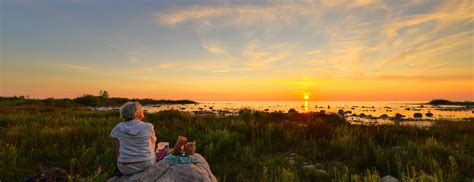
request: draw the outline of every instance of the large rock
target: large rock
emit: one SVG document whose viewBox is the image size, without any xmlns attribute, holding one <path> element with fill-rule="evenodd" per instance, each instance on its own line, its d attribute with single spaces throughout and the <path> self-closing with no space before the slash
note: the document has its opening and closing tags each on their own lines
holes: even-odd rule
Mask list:
<svg viewBox="0 0 474 182">
<path fill-rule="evenodd" d="M 139 173 L 134 174 L 130 176 L 114 177 L 109 179 L 108 182 L 172 182 L 177 182 L 198 181 L 213 182 L 217 181 L 216 177 L 215 177 L 210 169 L 209 165 L 205 159 L 199 154 L 196 153 L 191 156 L 197 157 L 197 161 L 193 163 L 187 164 L 177 164 L 171 165 L 164 159 L 151 166 L 144 171 Z"/>
<path fill-rule="evenodd" d="M 379 180 L 382 182 L 396 182 L 400 181 L 396 178 L 390 175 L 387 175 L 383 177 Z"/>
</svg>

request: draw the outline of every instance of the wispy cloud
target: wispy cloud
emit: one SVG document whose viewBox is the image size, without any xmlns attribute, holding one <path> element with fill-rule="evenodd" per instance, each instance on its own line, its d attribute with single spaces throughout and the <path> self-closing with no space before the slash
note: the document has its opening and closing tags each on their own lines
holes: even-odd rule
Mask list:
<svg viewBox="0 0 474 182">
<path fill-rule="evenodd" d="M 201 7 L 198 6 L 187 9 L 163 13 L 159 12 L 158 13 L 154 13 L 154 17 L 155 17 L 157 22 L 168 25 L 175 25 L 183 23 L 188 21 L 192 21 L 201 19 L 210 18 L 223 15 L 230 14 L 231 9 L 230 8 L 222 7 L 217 8 L 207 7 Z"/>
<path fill-rule="evenodd" d="M 420 13 L 403 15 L 404 8 L 420 5 L 424 3 L 414 1 L 402 3 L 398 7 L 390 6 L 383 1 L 377 0 L 359 0 L 355 1 L 343 0 L 320 1 L 273 3 L 263 3 L 263 5 L 247 5 L 229 4 L 210 6 L 193 6 L 181 9 L 167 10 L 153 14 L 156 22 L 165 25 L 178 27 L 181 25 L 188 24 L 202 30 L 201 27 L 213 27 L 205 30 L 212 32 L 204 35 L 202 31 L 197 31 L 198 35 L 220 41 L 203 41 L 202 46 L 211 54 L 219 56 L 225 55 L 234 60 L 241 60 L 242 68 L 233 64 L 222 67 L 218 72 L 261 70 L 271 68 L 274 63 L 289 58 L 292 62 L 310 66 L 325 67 L 327 74 L 342 75 L 352 74 L 356 77 L 378 73 L 388 69 L 398 69 L 397 67 L 412 60 L 411 55 L 418 55 L 425 54 L 422 60 L 418 60 L 420 64 L 430 60 L 428 53 L 435 54 L 467 42 L 459 40 L 448 34 L 442 43 L 438 41 L 444 30 L 451 27 L 445 25 L 464 23 L 472 23 L 472 6 L 469 2 L 464 0 L 449 2 Z M 279 35 L 275 32 L 283 32 L 294 26 L 301 27 L 301 33 L 312 36 L 324 37 L 328 41 L 319 45 L 322 49 L 305 51 L 302 55 L 320 55 L 317 60 L 311 59 L 298 58 L 298 49 L 279 49 L 272 47 L 277 44 L 282 44 L 286 42 L 279 42 L 251 41 L 240 46 L 226 47 L 216 43 L 227 38 L 214 36 L 214 33 L 228 31 L 222 27 L 231 27 L 245 33 L 241 35 L 235 35 L 246 39 L 261 40 L 257 35 L 268 35 L 266 34 L 254 34 L 255 31 L 272 32 L 272 36 Z M 331 12 L 341 8 L 345 10 L 328 21 L 320 18 L 326 18 Z M 361 16 L 361 11 L 373 11 L 378 13 L 379 19 L 368 16 Z M 429 22 L 435 22 L 435 31 L 422 26 Z M 231 49 L 235 52 L 240 50 L 241 55 L 232 57 L 227 54 Z M 300 49 L 307 49 L 300 43 L 295 44 Z M 254 29 L 260 26 L 264 29 Z M 387 63 L 394 63 L 389 67 Z M 374 8 L 371 10 L 362 8 Z"/>
<path fill-rule="evenodd" d="M 346 7 L 351 8 L 367 6 L 376 5 L 380 5 L 382 2 L 378 0 L 321 0 L 321 4 L 324 6 L 331 7 L 336 7 L 334 6 L 341 7 Z"/>
<path fill-rule="evenodd" d="M 65 65 L 64 66 L 64 67 L 75 70 L 89 70 L 94 68 L 86 66 L 75 65 L 67 64 Z"/>
<path fill-rule="evenodd" d="M 432 40 L 426 41 L 421 41 L 416 44 L 413 44 L 413 46 L 410 46 L 408 50 L 395 55 L 392 59 L 386 61 L 383 65 L 398 63 L 405 63 L 412 62 L 416 61 L 417 65 L 420 65 L 433 63 L 434 60 L 437 60 L 436 56 L 445 54 L 449 51 L 460 51 L 455 49 L 461 46 L 467 46 L 472 45 L 472 38 L 474 35 L 474 31 L 472 30 L 470 31 L 462 32 L 447 36 L 441 39 Z"/>
<path fill-rule="evenodd" d="M 270 24 L 287 24 L 299 17 L 312 18 L 319 18 L 318 3 L 277 3 L 266 6 L 246 6 L 234 5 L 212 6 L 194 6 L 189 8 L 171 11 L 153 13 L 153 15 L 157 23 L 174 26 L 186 23 L 198 23 L 199 25 L 206 24 L 214 24 L 222 26 L 246 26 Z"/>
<path fill-rule="evenodd" d="M 166 62 L 162 62 L 164 63 L 160 63 L 158 66 L 158 68 L 163 69 L 169 69 L 178 68 L 180 65 L 176 63 Z M 181 66 L 183 66 L 182 64 Z"/>
<path fill-rule="evenodd" d="M 308 55 L 320 54 L 322 52 L 319 50 L 311 50 L 313 51 L 309 51 L 304 54 Z"/>
<path fill-rule="evenodd" d="M 392 39 L 397 36 L 399 31 L 405 28 L 411 27 L 419 25 L 433 21 L 436 21 L 439 30 L 441 28 L 446 28 L 447 26 L 461 22 L 465 22 L 468 23 L 473 21 L 474 19 L 472 12 L 474 12 L 474 8 L 471 0 L 453 0 L 449 1 L 446 1 L 440 8 L 435 11 L 422 14 L 414 15 L 406 17 L 403 17 L 388 24 L 384 31 L 385 36 Z"/>
<path fill-rule="evenodd" d="M 248 67 L 252 69 L 263 69 L 268 67 L 272 65 L 271 64 L 275 62 L 283 59 L 289 55 L 289 52 L 278 48 L 262 48 L 258 43 L 254 42 L 251 42 L 246 45 L 247 46 L 243 49 L 242 54 L 244 57 L 244 64 Z"/>
<path fill-rule="evenodd" d="M 217 43 L 213 42 L 203 42 L 202 44 L 205 49 L 209 52 L 215 55 L 219 55 L 218 56 L 227 54 L 227 49 L 223 47 L 218 45 Z"/>
</svg>

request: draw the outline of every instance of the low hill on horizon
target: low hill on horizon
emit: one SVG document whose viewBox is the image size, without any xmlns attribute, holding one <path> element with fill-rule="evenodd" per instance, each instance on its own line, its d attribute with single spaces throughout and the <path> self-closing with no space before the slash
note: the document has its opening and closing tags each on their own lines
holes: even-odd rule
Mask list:
<svg viewBox="0 0 474 182">
<path fill-rule="evenodd" d="M 169 104 L 195 104 L 199 103 L 194 101 L 185 99 L 181 100 L 153 99 L 149 98 L 142 99 L 136 98 L 109 97 L 106 91 L 104 95 L 101 91 L 101 95 L 95 96 L 96 95 L 86 94 L 72 99 L 68 98 L 63 98 L 61 99 L 57 98 L 35 99 L 23 96 L 0 97 L 0 105 L 34 105 L 57 106 L 90 106 L 94 107 L 105 106 L 120 106 L 127 102 L 139 102 L 143 105 Z"/>
<path fill-rule="evenodd" d="M 474 102 L 470 101 L 451 101 L 444 99 L 435 99 L 431 101 L 427 104 L 434 105 L 453 105 L 470 106 L 474 106 Z"/>
</svg>

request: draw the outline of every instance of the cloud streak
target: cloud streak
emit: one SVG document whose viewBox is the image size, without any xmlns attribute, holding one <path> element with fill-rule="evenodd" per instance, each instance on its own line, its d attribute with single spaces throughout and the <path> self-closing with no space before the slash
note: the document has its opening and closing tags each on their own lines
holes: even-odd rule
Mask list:
<svg viewBox="0 0 474 182">
<path fill-rule="evenodd" d="M 217 55 L 219 56 L 227 54 L 227 49 L 223 47 L 218 45 L 217 43 L 213 42 L 203 42 L 202 44 L 205 49 L 209 52 L 215 55 Z"/>
<path fill-rule="evenodd" d="M 316 3 L 282 3 L 278 4 L 273 4 L 266 6 L 242 6 L 236 5 L 214 6 L 194 6 L 189 8 L 171 11 L 153 13 L 153 16 L 158 23 L 171 26 L 175 26 L 187 23 L 210 24 L 229 26 L 247 26 L 267 24 L 278 24 L 282 23 L 285 24 L 290 23 L 298 17 L 313 18 L 318 18 L 319 16 Z"/>
<path fill-rule="evenodd" d="M 78 70 L 89 70 L 93 69 L 92 67 L 84 66 L 77 65 L 73 65 L 67 64 L 69 65 L 65 65 L 63 66 L 69 69 Z"/>
<path fill-rule="evenodd" d="M 390 23 L 385 29 L 384 35 L 391 39 L 395 38 L 400 30 L 411 27 L 434 21 L 438 22 L 438 29 L 446 28 L 447 26 L 458 23 L 471 23 L 474 19 L 472 12 L 474 12 L 474 9 L 471 1 L 467 0 L 454 0 L 450 1 L 446 1 L 440 8 L 433 12 L 424 14 L 414 15 L 402 18 L 400 20 L 396 20 Z"/>
<path fill-rule="evenodd" d="M 312 50 L 314 51 L 309 51 L 304 54 L 308 55 L 312 55 L 319 54 L 322 52 L 319 50 Z"/>
<path fill-rule="evenodd" d="M 273 63 L 281 60 L 287 57 L 290 53 L 287 51 L 278 48 L 278 46 L 266 49 L 261 47 L 258 43 L 254 42 L 251 42 L 246 45 L 247 46 L 243 49 L 242 54 L 244 57 L 244 65 L 248 67 L 250 69 L 254 69 L 258 70 L 263 69 L 270 67 Z"/>
</svg>

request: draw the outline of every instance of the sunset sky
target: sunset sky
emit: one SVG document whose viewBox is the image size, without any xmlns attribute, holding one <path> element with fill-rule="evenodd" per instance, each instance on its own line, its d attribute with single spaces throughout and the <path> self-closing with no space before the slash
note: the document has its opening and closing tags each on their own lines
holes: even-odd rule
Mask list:
<svg viewBox="0 0 474 182">
<path fill-rule="evenodd" d="M 208 1 L 192 0 L 164 1 L 78 0 L 54 1 L 20 0 L 16 1 L 2 0 L 0 4 L 0 96 L 27 95 L 36 98 L 57 97 L 75 97 L 86 93 L 98 94 L 99 90 L 106 90 L 114 97 L 130 97 L 168 99 L 190 99 L 200 101 L 239 100 L 303 100 L 303 95 L 308 94 L 311 100 L 427 100 L 438 98 L 457 100 L 474 100 L 474 10 L 472 0 L 459 1 L 415 0 L 411 1 L 377 0 L 259 1 L 228 1 L 224 0 Z"/>
</svg>

